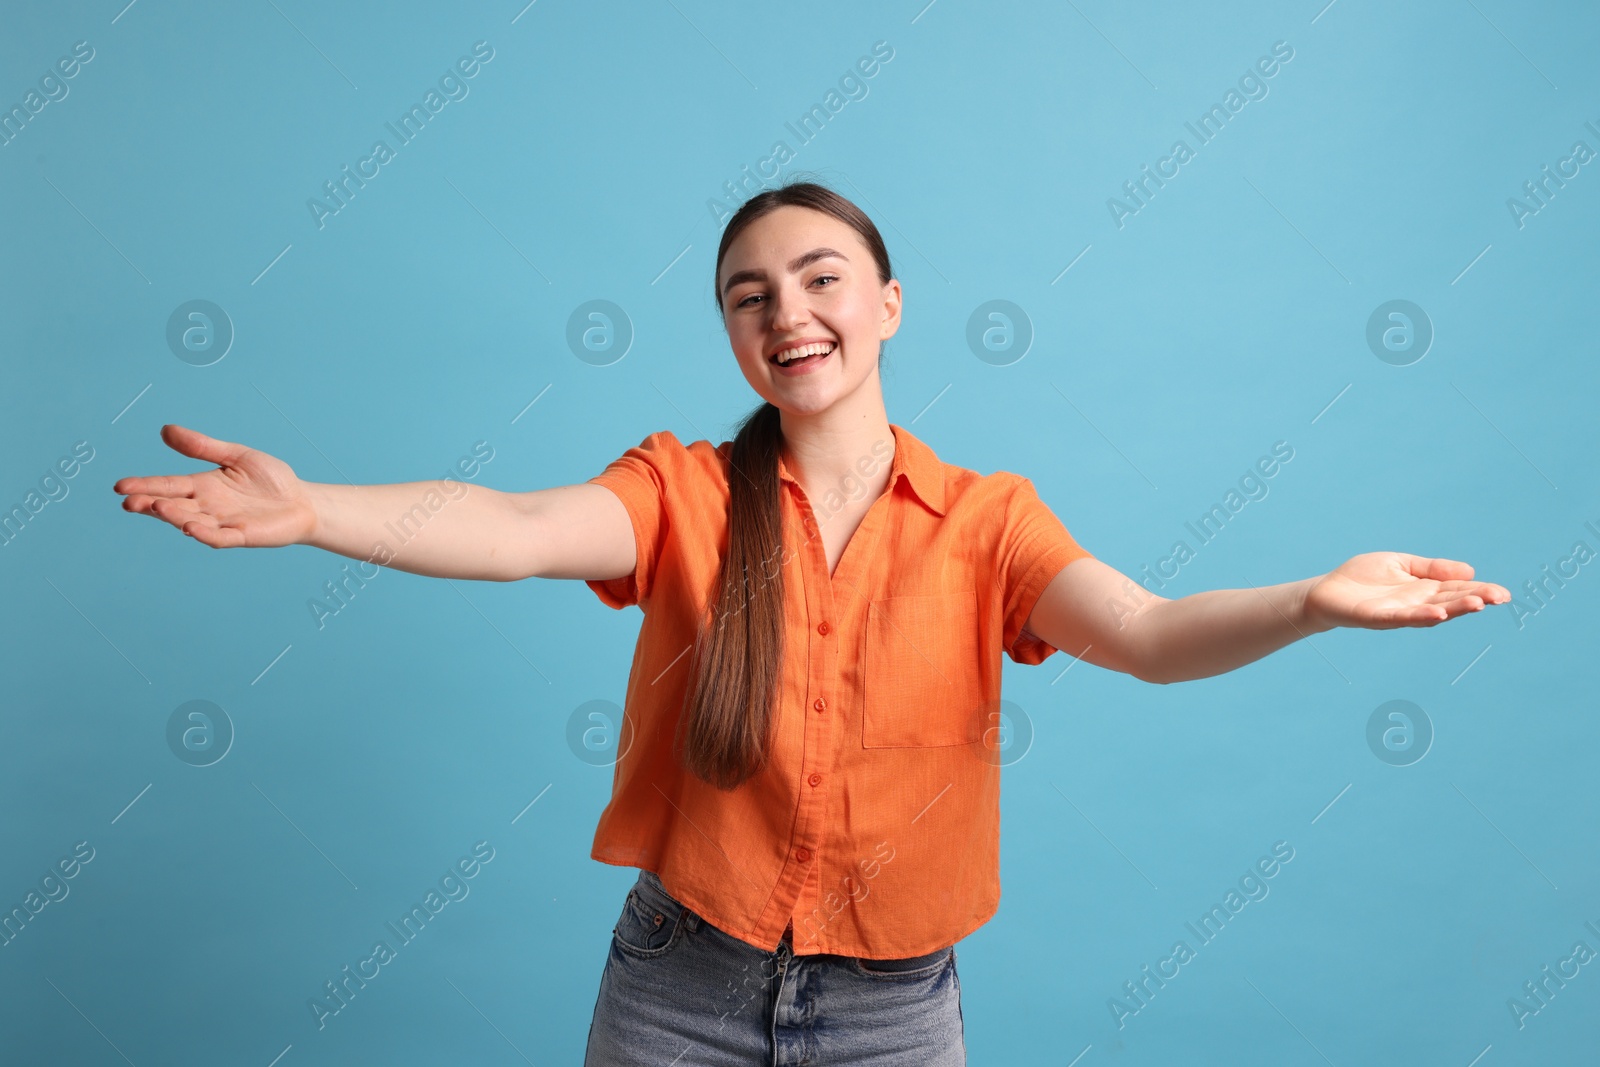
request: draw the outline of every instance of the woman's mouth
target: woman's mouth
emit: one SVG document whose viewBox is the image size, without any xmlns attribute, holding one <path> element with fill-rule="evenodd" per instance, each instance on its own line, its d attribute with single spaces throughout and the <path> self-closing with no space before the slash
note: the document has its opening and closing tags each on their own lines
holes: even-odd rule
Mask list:
<svg viewBox="0 0 1600 1067">
<path fill-rule="evenodd" d="M 833 354 L 837 348 L 837 342 L 820 342 L 792 348 L 773 356 L 770 360 L 780 372 L 789 375 L 809 373 Z"/>
</svg>

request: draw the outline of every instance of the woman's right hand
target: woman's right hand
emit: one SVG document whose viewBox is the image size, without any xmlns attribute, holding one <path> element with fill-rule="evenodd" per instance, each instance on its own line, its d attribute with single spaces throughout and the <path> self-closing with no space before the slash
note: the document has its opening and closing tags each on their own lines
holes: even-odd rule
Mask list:
<svg viewBox="0 0 1600 1067">
<path fill-rule="evenodd" d="M 165 424 L 160 430 L 163 441 L 179 453 L 219 465 L 216 469 L 193 474 L 121 478 L 114 485 L 114 491 L 124 495 L 123 510 L 150 515 L 164 520 L 209 547 L 273 547 L 307 542 L 316 528 L 317 514 L 307 487 L 286 463 L 266 453 L 235 443 L 222 441 L 174 424 Z"/>
</svg>

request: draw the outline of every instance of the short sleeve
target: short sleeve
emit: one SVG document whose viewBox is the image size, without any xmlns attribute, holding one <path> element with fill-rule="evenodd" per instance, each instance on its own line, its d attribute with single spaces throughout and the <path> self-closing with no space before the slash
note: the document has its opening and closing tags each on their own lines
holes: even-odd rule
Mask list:
<svg viewBox="0 0 1600 1067">
<path fill-rule="evenodd" d="M 1062 523 L 1039 498 L 1031 480 L 1019 477 L 1007 504 L 999 558 L 999 574 L 1004 606 L 1002 637 L 1005 652 L 1017 663 L 1038 664 L 1059 649 L 1023 629 L 1043 590 L 1066 565 L 1080 558 L 1093 558 L 1091 553 L 1079 545 Z"/>
<path fill-rule="evenodd" d="M 686 460 L 686 449 L 670 431 L 658 431 L 647 436 L 640 444 L 629 449 L 588 482 L 608 488 L 622 501 L 629 515 L 636 543 L 636 565 L 633 573 L 619 578 L 585 581 L 605 605 L 619 610 L 649 598 L 666 531 L 666 494 Z"/>
</svg>

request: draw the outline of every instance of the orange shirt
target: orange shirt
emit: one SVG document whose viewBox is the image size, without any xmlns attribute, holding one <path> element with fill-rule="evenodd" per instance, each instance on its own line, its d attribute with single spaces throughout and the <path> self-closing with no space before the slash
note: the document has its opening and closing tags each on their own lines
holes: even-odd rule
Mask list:
<svg viewBox="0 0 1600 1067">
<path fill-rule="evenodd" d="M 1089 555 L 1039 499 L 1030 480 L 1004 471 L 986 476 L 945 462 L 904 427 L 890 426 L 895 441 L 889 484 L 854 532 L 831 577 L 817 526 L 864 490 L 852 479 L 813 502 L 779 460 L 784 550 L 767 573 L 782 567 L 785 603 L 785 652 L 770 758 L 762 771 L 727 793 L 679 768 L 671 743 L 688 692 L 695 627 L 711 616 L 720 560 L 727 547 L 730 442 L 681 444 L 668 430 L 651 434 L 589 481 L 611 488 L 628 509 L 637 542 L 637 569 L 628 577 L 586 583 L 611 608 L 638 604 L 644 614 L 626 690 L 624 744 L 590 854 L 595 861 L 654 870 L 668 892 L 726 933 L 764 950 L 774 950 L 791 921 L 796 954 L 831 953 L 882 959 L 921 955 L 954 943 L 986 922 L 999 907 L 999 751 L 996 741 L 1002 650 L 1018 663 L 1037 664 L 1058 650 L 1023 629 L 1038 596 L 1064 565 Z M 864 475 L 881 470 L 887 439 L 856 465 Z"/>
</svg>

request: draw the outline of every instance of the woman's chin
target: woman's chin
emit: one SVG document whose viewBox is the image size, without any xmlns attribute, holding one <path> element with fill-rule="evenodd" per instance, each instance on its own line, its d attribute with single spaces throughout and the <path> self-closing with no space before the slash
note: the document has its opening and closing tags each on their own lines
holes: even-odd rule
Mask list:
<svg viewBox="0 0 1600 1067">
<path fill-rule="evenodd" d="M 769 400 L 774 406 L 791 415 L 808 416 L 819 414 L 827 410 L 836 403 L 839 398 L 832 390 L 791 389 L 776 391 Z"/>
</svg>

